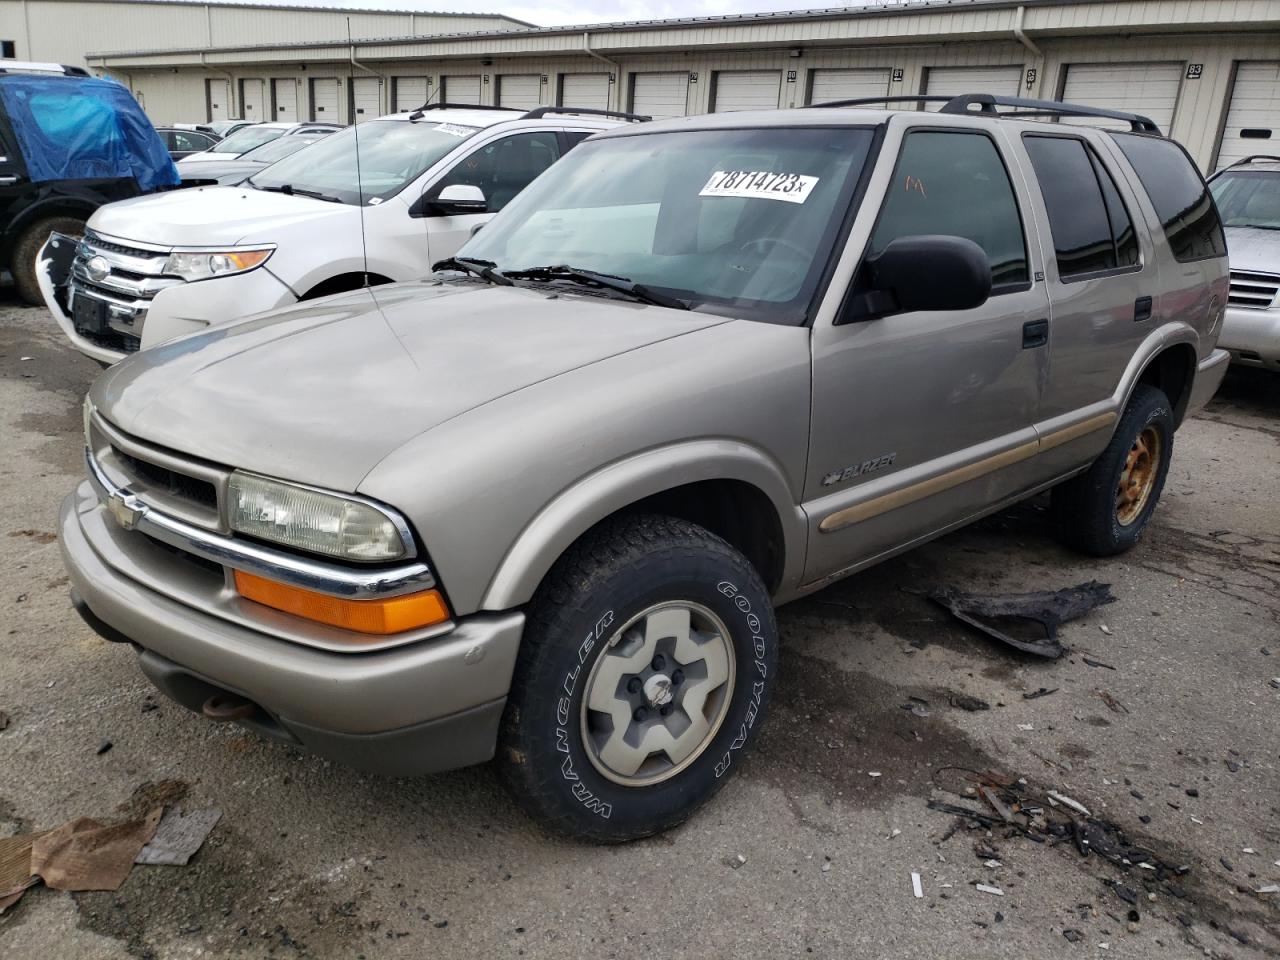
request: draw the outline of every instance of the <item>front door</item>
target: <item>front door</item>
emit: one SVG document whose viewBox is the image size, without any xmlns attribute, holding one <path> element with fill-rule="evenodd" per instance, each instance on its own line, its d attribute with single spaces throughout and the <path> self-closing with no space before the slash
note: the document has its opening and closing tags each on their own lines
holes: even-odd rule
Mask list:
<svg viewBox="0 0 1280 960">
<path fill-rule="evenodd" d="M 814 332 L 812 429 L 805 495 L 811 530 L 805 580 L 812 582 L 961 521 L 1030 484 L 1040 380 L 1044 370 L 1047 299 L 1043 284 L 1032 282 L 1038 255 L 1022 226 L 1033 222 L 1011 179 L 1003 145 L 983 131 L 910 128 L 895 148 L 891 136 L 884 149 L 896 153 L 893 176 L 865 253 L 873 257 L 896 238 L 947 234 L 971 239 L 986 251 L 993 273 L 993 294 L 984 306 L 964 311 L 899 313 L 866 320 L 850 309 L 843 324 L 819 326 Z"/>
<path fill-rule="evenodd" d="M 544 170 L 551 166 L 561 155 L 557 133 L 552 130 L 505 136 L 484 144 L 465 156 L 427 190 L 427 196 L 433 198 L 450 185 L 467 185 L 479 187 L 485 195 L 488 207 L 484 213 L 454 215 L 438 214 L 427 217 L 431 261 L 436 261 L 452 256 L 470 236 L 476 225 L 483 223 L 500 210 Z"/>
</svg>

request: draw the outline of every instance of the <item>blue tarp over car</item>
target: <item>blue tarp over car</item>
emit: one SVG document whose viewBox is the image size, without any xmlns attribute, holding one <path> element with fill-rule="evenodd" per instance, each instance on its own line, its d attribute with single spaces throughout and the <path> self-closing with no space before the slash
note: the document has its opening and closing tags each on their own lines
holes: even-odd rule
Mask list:
<svg viewBox="0 0 1280 960">
<path fill-rule="evenodd" d="M 180 183 L 180 177 L 161 139 L 131 93 L 117 82 L 93 78 L 32 76 L 12 74 L 0 81 L 0 97 L 20 145 L 30 179 L 35 182 L 63 180 L 133 178 L 143 192 Z"/>
</svg>

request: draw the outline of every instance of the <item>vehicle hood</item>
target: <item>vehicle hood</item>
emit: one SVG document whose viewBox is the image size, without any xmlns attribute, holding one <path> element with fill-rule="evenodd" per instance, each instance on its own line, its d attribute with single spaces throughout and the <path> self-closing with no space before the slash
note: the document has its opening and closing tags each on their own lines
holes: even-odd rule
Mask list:
<svg viewBox="0 0 1280 960">
<path fill-rule="evenodd" d="M 474 408 L 598 361 L 729 321 L 719 317 L 560 292 L 425 281 L 359 291 L 217 327 L 143 351 L 114 366 L 95 383 L 90 395 L 108 421 L 141 439 L 218 463 L 339 490 L 354 491 L 373 466 L 408 440 Z"/>
<path fill-rule="evenodd" d="M 1253 227 L 1225 227 L 1230 267 L 1233 270 L 1280 274 L 1280 231 Z"/>
<path fill-rule="evenodd" d="M 178 170 L 183 179 L 218 180 L 229 183 L 235 183 L 264 169 L 266 165 L 250 161 L 232 159 L 216 163 L 206 163 L 193 168 L 185 168 L 178 163 Z"/>
<path fill-rule="evenodd" d="M 286 231 L 302 223 L 309 229 L 318 221 L 348 219 L 352 230 L 359 230 L 359 209 L 348 205 L 242 187 L 210 186 L 190 188 L 127 200 L 102 207 L 93 214 L 88 223 L 93 230 L 117 238 L 155 244 L 182 246 L 205 246 L 245 242 L 275 242 Z"/>
</svg>

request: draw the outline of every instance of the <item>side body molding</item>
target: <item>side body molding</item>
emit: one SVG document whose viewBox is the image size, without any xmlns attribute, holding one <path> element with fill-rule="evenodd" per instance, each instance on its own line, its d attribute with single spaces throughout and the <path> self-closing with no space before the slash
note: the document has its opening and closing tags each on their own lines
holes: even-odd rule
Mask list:
<svg viewBox="0 0 1280 960">
<path fill-rule="evenodd" d="M 529 601 L 546 573 L 569 546 L 594 525 L 619 510 L 645 498 L 683 485 L 712 480 L 733 480 L 752 485 L 767 496 L 777 514 L 783 534 L 784 569 L 777 595 L 780 601 L 793 594 L 803 571 L 808 527 L 779 466 L 771 457 L 754 447 L 732 439 L 701 439 L 648 450 L 605 466 L 568 486 L 538 512 L 509 548 L 485 592 L 481 610 L 505 610 Z"/>
</svg>

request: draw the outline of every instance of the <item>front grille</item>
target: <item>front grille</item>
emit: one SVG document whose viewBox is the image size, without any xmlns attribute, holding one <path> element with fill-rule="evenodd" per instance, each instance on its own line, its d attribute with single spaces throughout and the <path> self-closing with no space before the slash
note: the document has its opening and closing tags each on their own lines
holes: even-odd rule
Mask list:
<svg viewBox="0 0 1280 960">
<path fill-rule="evenodd" d="M 1275 302 L 1280 290 L 1280 275 L 1232 270 L 1230 274 L 1229 305 L 1251 309 L 1267 309 Z"/>
<path fill-rule="evenodd" d="M 91 230 L 87 230 L 84 237 L 84 243 L 97 251 L 116 253 L 135 258 L 146 259 L 157 256 L 156 251 L 123 245 L 106 239 Z"/>
<path fill-rule="evenodd" d="M 171 495 L 216 510 L 217 506 L 217 494 L 215 486 L 211 483 L 134 457 L 113 446 L 112 451 L 121 466 L 136 476 L 146 481 L 151 488 L 167 491 Z"/>
<path fill-rule="evenodd" d="M 77 247 L 70 271 L 72 318 L 78 333 L 96 344 L 125 352 L 135 352 L 140 346 L 143 325 L 152 299 L 164 288 L 183 283 L 181 279 L 163 275 L 169 252 L 162 250 L 149 250 L 108 239 L 88 229 Z M 84 308 L 76 310 L 77 299 L 84 301 Z"/>
</svg>

